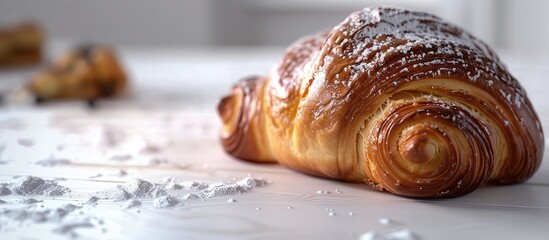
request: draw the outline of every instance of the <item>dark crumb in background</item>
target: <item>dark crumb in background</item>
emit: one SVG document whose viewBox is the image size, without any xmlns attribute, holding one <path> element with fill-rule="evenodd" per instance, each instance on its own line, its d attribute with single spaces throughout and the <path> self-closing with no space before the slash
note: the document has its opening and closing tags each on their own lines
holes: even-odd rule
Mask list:
<svg viewBox="0 0 549 240">
<path fill-rule="evenodd" d="M 97 108 L 97 99 L 90 99 L 86 101 L 87 106 L 92 109 Z"/>
<path fill-rule="evenodd" d="M 44 104 L 46 101 L 46 100 L 40 97 L 35 97 L 35 104 L 40 105 L 40 104 Z"/>
</svg>

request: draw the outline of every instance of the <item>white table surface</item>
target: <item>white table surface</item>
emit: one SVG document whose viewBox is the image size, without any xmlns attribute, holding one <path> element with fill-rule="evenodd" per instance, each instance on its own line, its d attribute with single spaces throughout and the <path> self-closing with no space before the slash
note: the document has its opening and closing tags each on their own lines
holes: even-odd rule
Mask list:
<svg viewBox="0 0 549 240">
<path fill-rule="evenodd" d="M 101 101 L 97 109 L 90 110 L 81 102 L 52 103 L 37 107 L 30 105 L 0 107 L 0 145 L 5 147 L 0 156 L 0 182 L 9 181 L 16 176 L 31 175 L 49 179 L 66 178 L 58 183 L 72 189 L 71 196 L 52 198 L 37 197 L 47 206 L 55 206 L 61 203 L 83 203 L 97 191 L 123 183 L 132 178 L 141 178 L 158 184 L 166 177 L 209 182 L 230 181 L 250 175 L 272 181 L 267 186 L 252 190 L 249 194 L 191 201 L 188 206 L 155 210 L 150 199 L 143 200 L 143 206 L 137 209 L 123 209 L 120 202 L 102 201 L 95 207 L 83 207 L 81 215 L 92 216 L 103 220 L 104 224 L 76 230 L 81 239 L 359 239 L 360 235 L 369 231 L 384 233 L 400 228 L 410 229 L 420 239 L 549 239 L 549 160 L 546 156 L 537 174 L 526 183 L 508 186 L 486 186 L 460 198 L 429 200 L 411 199 L 371 190 L 366 185 L 341 182 L 309 176 L 275 164 L 253 164 L 234 159 L 224 153 L 217 138 L 219 123 L 215 110 L 217 99 L 229 90 L 230 85 L 239 78 L 251 74 L 265 74 L 281 53 L 281 49 L 219 49 L 215 50 L 122 48 L 121 57 L 132 79 L 132 94 L 124 99 Z M 522 82 L 541 117 L 543 126 L 549 126 L 549 99 L 546 82 L 549 71 L 545 59 L 529 60 L 507 57 L 507 63 L 513 74 Z M 21 223 L 11 220 L 0 220 L 0 239 L 65 239 L 69 236 L 52 233 L 53 223 Z M 34 69 L 0 72 L 0 90 L 8 91 L 21 84 Z M 71 164 L 53 167 L 41 167 L 34 162 L 53 156 L 71 159 Z M 140 154 L 136 146 L 145 141 L 157 143 L 161 151 L 154 154 Z M 105 137 L 104 132 L 113 132 L 120 137 L 120 145 L 116 147 L 104 147 L 101 143 Z M 122 162 L 109 161 L 112 154 L 132 154 L 132 160 Z M 17 144 L 17 139 L 33 139 L 35 145 L 27 147 Z M 152 157 L 167 159 L 167 163 L 154 165 L 149 162 Z M 388 218 L 395 223 L 389 227 L 378 224 L 380 218 Z M 22 197 L 8 196 L 0 199 L 11 202 Z M 128 176 L 116 176 L 120 170 L 126 170 Z M 316 194 L 319 190 L 331 191 L 328 195 Z M 227 203 L 228 198 L 238 199 L 236 203 Z M 327 209 L 333 209 L 335 216 L 329 216 Z M 61 48 L 54 48 L 52 52 L 59 52 Z M 103 177 L 89 178 L 98 174 Z"/>
</svg>

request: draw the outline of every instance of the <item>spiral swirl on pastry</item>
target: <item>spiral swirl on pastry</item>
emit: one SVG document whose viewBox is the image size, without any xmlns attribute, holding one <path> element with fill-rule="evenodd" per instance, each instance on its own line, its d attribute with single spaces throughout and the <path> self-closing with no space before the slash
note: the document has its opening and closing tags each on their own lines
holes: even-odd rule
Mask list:
<svg viewBox="0 0 549 240">
<path fill-rule="evenodd" d="M 494 153 L 489 130 L 484 128 L 484 123 L 472 116 L 466 108 L 462 106 L 453 105 L 446 100 L 433 97 L 422 97 L 411 100 L 394 103 L 381 114 L 382 119 L 372 121 L 368 137 L 360 136 L 364 146 L 362 150 L 369 161 L 366 169 L 372 179 L 377 179 L 378 183 L 369 182 L 374 188 L 379 186 L 393 192 L 408 196 L 439 195 L 453 196 L 468 193 L 487 181 L 493 166 Z"/>
<path fill-rule="evenodd" d="M 218 110 L 224 123 L 221 139 L 226 151 L 231 154 L 237 156 L 242 159 L 258 162 L 272 162 L 275 161 L 268 157 L 268 149 L 262 140 L 260 129 L 264 126 L 259 122 L 260 118 L 256 115 L 261 113 L 261 106 L 257 98 L 258 97 L 262 82 L 259 77 L 254 76 L 244 79 L 233 87 L 233 94 L 222 99 L 218 106 Z"/>
<path fill-rule="evenodd" d="M 418 197 L 449 197 L 465 195 L 488 182 L 507 184 L 525 181 L 534 174 L 541 162 L 544 144 L 542 129 L 537 116 L 524 90 L 488 46 L 460 28 L 429 14 L 398 9 L 378 7 L 356 12 L 330 31 L 303 38 L 289 47 L 282 59 L 269 76 L 248 81 L 258 88 L 249 98 L 252 102 L 244 102 L 220 109 L 220 114 L 238 109 L 248 116 L 241 121 L 224 121 L 222 137 L 225 148 L 232 156 L 255 161 L 275 161 L 306 173 L 348 181 L 364 181 L 374 188 L 405 196 Z M 231 99 L 244 91 L 241 84 L 234 87 Z M 250 110 L 251 105 L 258 106 Z M 231 138 L 231 144 L 225 143 Z"/>
</svg>

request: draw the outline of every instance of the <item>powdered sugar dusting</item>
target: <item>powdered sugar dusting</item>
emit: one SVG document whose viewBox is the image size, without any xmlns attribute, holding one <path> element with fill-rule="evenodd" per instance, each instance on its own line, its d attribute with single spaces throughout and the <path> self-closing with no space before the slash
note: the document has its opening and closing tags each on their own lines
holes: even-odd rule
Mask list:
<svg viewBox="0 0 549 240">
<path fill-rule="evenodd" d="M 508 72 L 495 53 L 484 43 L 461 28 L 430 14 L 394 8 L 379 7 L 365 9 L 351 14 L 347 19 L 328 32 L 323 32 L 300 41 L 288 48 L 281 64 L 276 67 L 269 82 L 270 93 L 268 99 L 271 114 L 278 116 L 278 112 L 290 107 L 295 98 L 311 108 L 312 116 L 319 126 L 334 125 L 333 120 L 328 124 L 320 124 L 325 121 L 324 115 L 348 116 L 347 121 L 353 121 L 356 113 L 335 113 L 341 111 L 346 111 L 348 105 L 342 102 L 362 102 L 355 98 L 370 99 L 373 104 L 378 99 L 396 92 L 407 83 L 429 79 L 454 79 L 475 89 L 481 89 L 496 99 L 507 102 L 507 107 L 524 108 L 526 95 L 518 83 Z M 296 82 L 300 84 L 299 89 L 300 95 L 294 94 Z M 375 109 L 379 106 L 361 106 L 362 111 L 370 108 Z M 465 88 L 460 93 L 470 95 Z M 317 40 L 324 37 L 324 41 Z"/>
<path fill-rule="evenodd" d="M 498 68 L 504 68 L 495 55 L 486 45 L 460 28 L 445 22 L 435 16 L 424 13 L 392 8 L 367 8 L 352 14 L 341 24 L 334 28 L 332 37 L 327 39 L 326 47 L 321 64 L 327 65 L 336 59 L 340 62 L 352 62 L 342 72 L 350 75 L 350 82 L 366 76 L 371 76 L 379 73 L 380 67 L 395 60 L 391 60 L 397 56 L 401 59 L 395 63 L 415 62 L 414 67 L 422 67 L 433 66 L 433 71 L 428 69 L 426 73 L 440 76 L 469 69 L 466 73 L 473 82 L 477 80 L 486 73 L 494 75 Z M 470 58 L 479 63 L 479 66 L 470 66 L 463 58 Z M 485 57 L 491 58 L 494 66 L 484 67 Z M 399 70 L 401 75 L 414 69 L 404 67 Z M 448 59 L 455 67 L 447 68 Z M 337 80 L 345 82 L 347 80 L 343 78 Z"/>
<path fill-rule="evenodd" d="M 439 53 L 456 54 L 463 57 L 463 53 L 451 45 L 464 45 L 479 50 L 488 55 L 492 55 L 490 51 L 484 44 L 479 44 L 477 39 L 455 26 L 444 22 L 437 17 L 429 14 L 417 12 L 410 12 L 405 10 L 386 8 L 370 9 L 368 8 L 359 13 L 363 16 L 366 15 L 377 14 L 381 11 L 383 16 L 375 26 L 365 28 L 361 35 L 366 38 L 371 39 L 387 34 L 393 36 L 387 40 L 392 40 L 401 38 L 410 42 L 406 44 L 396 46 L 396 49 L 405 54 L 415 46 L 409 43 L 417 42 L 424 45 L 428 48 L 432 48 Z M 445 38 L 446 46 L 440 43 L 441 38 Z M 379 44 L 383 45 L 384 41 L 380 40 Z"/>
</svg>

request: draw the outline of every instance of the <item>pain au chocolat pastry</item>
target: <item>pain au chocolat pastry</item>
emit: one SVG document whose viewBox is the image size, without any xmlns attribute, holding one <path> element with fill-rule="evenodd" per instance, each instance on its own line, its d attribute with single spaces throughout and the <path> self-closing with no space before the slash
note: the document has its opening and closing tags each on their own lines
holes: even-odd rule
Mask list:
<svg viewBox="0 0 549 240">
<path fill-rule="evenodd" d="M 125 91 L 127 83 L 125 74 L 115 56 L 113 50 L 105 46 L 84 46 L 71 51 L 64 55 L 50 66 L 34 76 L 28 86 L 30 90 L 36 97 L 38 101 L 43 101 L 63 99 L 80 99 L 92 101 L 101 98 L 111 97 L 120 95 Z"/>
<path fill-rule="evenodd" d="M 2 27 L 0 27 L 0 67 L 21 65 L 32 64 L 40 62 L 42 54 L 43 36 L 42 29 L 35 23 L 29 22 Z"/>
<path fill-rule="evenodd" d="M 365 182 L 372 188 L 410 197 L 452 197 L 464 195 L 487 183 L 508 184 L 523 182 L 533 175 L 540 165 L 544 148 L 544 139 L 540 122 L 524 90 L 488 46 L 462 29 L 429 14 L 398 9 L 381 7 L 365 9 L 354 13 L 332 30 L 303 38 L 290 46 L 279 63 L 268 76 L 247 78 L 235 85 L 230 95 L 222 99 L 218 107 L 223 123 L 221 138 L 225 150 L 235 157 L 256 162 L 276 162 L 310 174 L 347 181 Z"/>
</svg>

